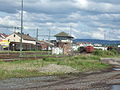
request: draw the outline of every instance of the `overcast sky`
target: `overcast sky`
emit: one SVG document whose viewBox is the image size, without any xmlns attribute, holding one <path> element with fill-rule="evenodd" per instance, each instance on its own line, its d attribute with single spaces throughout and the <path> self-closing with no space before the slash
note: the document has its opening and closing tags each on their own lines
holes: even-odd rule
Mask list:
<svg viewBox="0 0 120 90">
<path fill-rule="evenodd" d="M 71 31 L 71 33 L 75 38 L 86 39 L 101 39 L 116 40 L 120 40 L 120 0 L 24 0 L 24 33 L 28 33 L 33 36 L 35 37 L 35 33 L 37 28 L 39 28 L 39 35 L 48 35 L 49 31 L 50 29 L 51 31 L 52 36 L 53 35 L 62 31 L 64 31 L 68 33 Z M 20 14 L 21 4 L 21 0 L 0 0 L 0 30 L 2 33 L 6 33 L 9 34 L 13 32 L 14 31 L 12 27 L 19 27 L 20 25 Z M 47 37 L 39 37 L 39 39 L 42 39 Z M 71 29 L 70 30 L 70 25 L 71 27 Z M 20 30 L 15 30 L 18 31 Z"/>
</svg>

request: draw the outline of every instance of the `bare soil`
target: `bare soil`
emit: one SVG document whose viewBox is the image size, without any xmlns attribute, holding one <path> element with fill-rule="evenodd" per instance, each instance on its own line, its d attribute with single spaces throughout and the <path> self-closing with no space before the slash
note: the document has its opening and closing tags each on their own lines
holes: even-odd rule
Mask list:
<svg viewBox="0 0 120 90">
<path fill-rule="evenodd" d="M 93 73 L 86 72 L 88 73 L 79 73 L 67 75 L 53 76 L 34 77 L 28 78 L 14 78 L 6 80 L 1 80 L 0 83 L 0 90 L 118 90 L 116 89 L 111 89 L 113 88 L 112 85 L 120 85 L 120 71 L 116 71 L 110 70 L 112 71 L 93 72 Z"/>
</svg>

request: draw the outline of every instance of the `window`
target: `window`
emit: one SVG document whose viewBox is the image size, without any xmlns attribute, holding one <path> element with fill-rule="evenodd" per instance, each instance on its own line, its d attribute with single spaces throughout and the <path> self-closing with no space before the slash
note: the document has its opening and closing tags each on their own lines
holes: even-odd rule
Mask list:
<svg viewBox="0 0 120 90">
<path fill-rule="evenodd" d="M 15 34 L 14 37 L 16 36 Z"/>
</svg>

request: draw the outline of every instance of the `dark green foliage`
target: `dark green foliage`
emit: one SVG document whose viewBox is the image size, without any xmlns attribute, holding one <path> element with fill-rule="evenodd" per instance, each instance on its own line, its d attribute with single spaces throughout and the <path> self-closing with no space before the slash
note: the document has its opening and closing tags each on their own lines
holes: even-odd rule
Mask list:
<svg viewBox="0 0 120 90">
<path fill-rule="evenodd" d="M 60 58 L 50 57 L 46 57 L 48 58 L 43 58 L 43 61 L 47 61 L 52 62 L 62 60 L 64 58 Z"/>
<path fill-rule="evenodd" d="M 82 53 L 86 51 L 85 48 L 86 47 L 79 47 L 78 50 L 81 54 Z"/>
</svg>

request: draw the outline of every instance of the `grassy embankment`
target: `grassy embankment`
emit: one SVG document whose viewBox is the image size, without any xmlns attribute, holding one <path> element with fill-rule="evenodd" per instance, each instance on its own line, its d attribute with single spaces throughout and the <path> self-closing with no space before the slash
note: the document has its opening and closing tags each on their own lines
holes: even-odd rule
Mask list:
<svg viewBox="0 0 120 90">
<path fill-rule="evenodd" d="M 84 55 L 74 56 L 58 58 L 46 58 L 38 60 L 26 60 L 22 61 L 6 62 L 2 62 L 1 60 L 0 65 L 0 79 L 10 78 L 17 77 L 31 77 L 45 75 L 49 75 L 62 74 L 64 74 L 59 72 L 53 73 L 54 72 L 45 73 L 43 72 L 44 73 L 39 72 L 39 69 L 44 66 L 51 64 L 64 65 L 69 66 L 79 71 L 79 72 L 94 71 L 104 69 L 109 67 L 109 65 L 103 64 L 99 61 L 101 57 L 109 57 L 107 56 L 113 55 L 113 51 L 111 55 L 111 53 L 112 52 L 106 52 L 108 53 L 101 51 L 96 51 L 92 54 L 94 55 Z M 116 56 L 115 52 L 114 52 L 114 56 Z M 101 54 L 102 53 L 104 54 Z"/>
<path fill-rule="evenodd" d="M 47 51 L 21 51 L 24 53 L 31 53 L 36 52 L 34 53 L 45 52 L 49 52 Z M 0 51 L 0 53 L 20 53 L 20 51 Z"/>
</svg>

